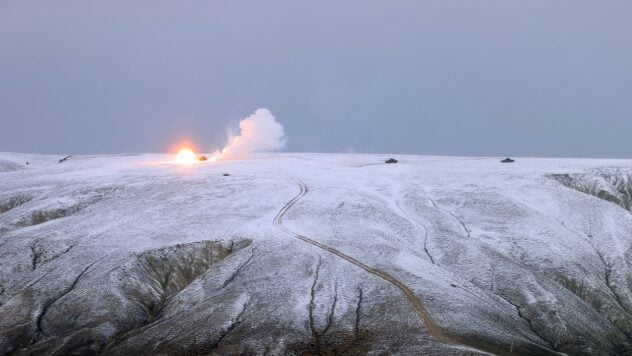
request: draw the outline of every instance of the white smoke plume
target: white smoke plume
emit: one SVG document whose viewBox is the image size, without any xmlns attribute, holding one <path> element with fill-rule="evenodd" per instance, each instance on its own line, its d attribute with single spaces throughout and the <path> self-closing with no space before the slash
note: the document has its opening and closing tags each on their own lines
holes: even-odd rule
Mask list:
<svg viewBox="0 0 632 356">
<path fill-rule="evenodd" d="M 214 155 L 213 160 L 238 159 L 243 159 L 256 152 L 268 152 L 281 150 L 285 147 L 286 139 L 283 127 L 275 118 L 268 109 L 262 108 L 256 110 L 253 114 L 239 122 L 240 133 L 236 136 L 229 136 L 228 145 Z"/>
</svg>

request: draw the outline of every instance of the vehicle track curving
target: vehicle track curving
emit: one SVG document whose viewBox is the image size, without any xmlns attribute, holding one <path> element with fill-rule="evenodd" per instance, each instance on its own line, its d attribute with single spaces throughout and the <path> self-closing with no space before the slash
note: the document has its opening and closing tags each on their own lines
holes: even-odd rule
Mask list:
<svg viewBox="0 0 632 356">
<path fill-rule="evenodd" d="M 498 345 L 492 344 L 483 340 L 472 340 L 461 336 L 451 335 L 441 326 L 434 320 L 426 308 L 423 302 L 416 294 L 416 293 L 399 280 L 386 272 L 367 265 L 353 257 L 346 254 L 332 247 L 293 231 L 282 224 L 284 218 L 288 211 L 300 201 L 309 191 L 309 187 L 304 182 L 298 181 L 300 189 L 298 194 L 282 207 L 273 219 L 273 225 L 288 235 L 299 240 L 319 248 L 345 260 L 371 274 L 385 281 L 400 290 L 407 300 L 419 319 L 425 326 L 432 337 L 441 342 L 458 345 L 469 350 L 486 354 L 512 354 L 511 350 L 507 350 Z M 544 349 L 538 350 L 548 355 L 548 349 Z"/>
</svg>

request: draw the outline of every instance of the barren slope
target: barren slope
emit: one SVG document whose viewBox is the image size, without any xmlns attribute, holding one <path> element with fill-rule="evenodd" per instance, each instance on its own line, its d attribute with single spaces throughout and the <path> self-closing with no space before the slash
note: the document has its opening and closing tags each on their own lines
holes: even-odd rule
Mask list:
<svg viewBox="0 0 632 356">
<path fill-rule="evenodd" d="M 401 156 L 399 164 L 381 164 L 386 155 L 276 154 L 243 161 L 212 162 L 186 167 L 166 164 L 167 155 L 77 156 L 57 164 L 58 157 L 2 153 L 0 163 L 0 354 L 276 354 L 632 354 L 632 214 L 632 162 L 619 160 L 520 159 L 511 164 L 500 164 L 497 159 Z"/>
</svg>

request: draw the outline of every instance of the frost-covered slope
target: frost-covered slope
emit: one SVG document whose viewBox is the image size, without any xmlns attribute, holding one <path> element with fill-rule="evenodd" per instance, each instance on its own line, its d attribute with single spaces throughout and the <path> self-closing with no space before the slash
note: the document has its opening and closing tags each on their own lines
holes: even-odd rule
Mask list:
<svg viewBox="0 0 632 356">
<path fill-rule="evenodd" d="M 497 159 L 401 156 L 399 164 L 380 164 L 386 156 L 374 155 L 279 154 L 241 161 L 212 162 L 186 167 L 162 163 L 170 157 L 158 155 L 78 156 L 57 164 L 59 157 L 0 153 L 0 354 L 144 353 L 191 354 L 557 354 L 632 354 L 632 264 L 631 161 L 528 159 L 502 165 Z"/>
</svg>

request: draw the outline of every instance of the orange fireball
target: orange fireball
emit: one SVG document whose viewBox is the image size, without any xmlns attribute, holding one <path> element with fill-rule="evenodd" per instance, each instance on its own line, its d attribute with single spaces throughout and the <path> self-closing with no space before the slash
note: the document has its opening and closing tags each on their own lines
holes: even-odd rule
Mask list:
<svg viewBox="0 0 632 356">
<path fill-rule="evenodd" d="M 192 164 L 197 162 L 197 158 L 194 152 L 189 148 L 181 148 L 177 153 L 175 158 L 175 162 L 179 164 L 186 164 L 184 165 Z"/>
</svg>

